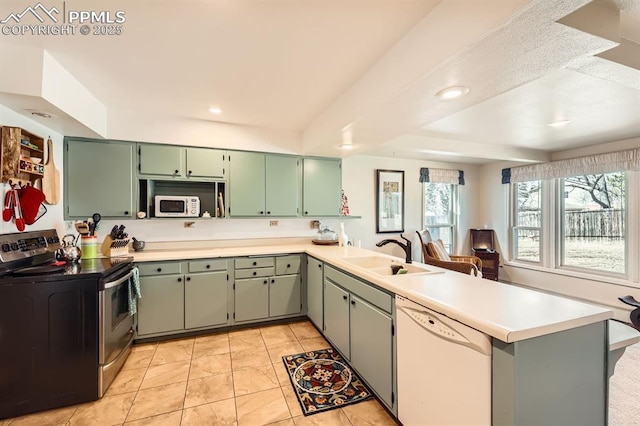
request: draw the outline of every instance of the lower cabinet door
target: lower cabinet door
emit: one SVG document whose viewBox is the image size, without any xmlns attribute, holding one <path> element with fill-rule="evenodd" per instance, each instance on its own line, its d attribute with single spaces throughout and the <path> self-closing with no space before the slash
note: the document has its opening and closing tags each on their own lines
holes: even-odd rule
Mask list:
<svg viewBox="0 0 640 426">
<path fill-rule="evenodd" d="M 185 327 L 186 329 L 226 324 L 228 319 L 227 298 L 227 272 L 225 270 L 217 272 L 187 275 L 185 278 Z"/>
<path fill-rule="evenodd" d="M 300 275 L 288 275 L 272 277 L 270 280 L 269 299 L 269 317 L 275 317 L 289 315 L 300 314 L 302 310 L 301 295 L 301 282 Z"/>
<path fill-rule="evenodd" d="M 323 263 L 316 259 L 309 257 L 307 264 L 307 315 L 312 322 L 320 329 L 323 330 Z"/>
<path fill-rule="evenodd" d="M 253 278 L 249 279 L 235 280 L 235 321 L 246 321 L 267 318 L 269 315 L 269 284 L 270 278 Z"/>
<path fill-rule="evenodd" d="M 350 306 L 351 346 L 351 364 L 377 393 L 390 409 L 392 408 L 393 376 L 393 347 L 392 326 L 393 322 L 390 317 L 356 296 L 352 294 Z"/>
<path fill-rule="evenodd" d="M 325 335 L 342 354 L 348 361 L 350 358 L 349 331 L 349 293 L 345 291 L 328 280 L 324 280 L 324 329 Z"/>
<path fill-rule="evenodd" d="M 156 276 L 142 277 L 140 281 L 142 298 L 138 299 L 138 334 L 142 335 L 180 330 L 184 329 L 184 288 L 183 275 L 168 275 L 164 276 Z"/>
</svg>

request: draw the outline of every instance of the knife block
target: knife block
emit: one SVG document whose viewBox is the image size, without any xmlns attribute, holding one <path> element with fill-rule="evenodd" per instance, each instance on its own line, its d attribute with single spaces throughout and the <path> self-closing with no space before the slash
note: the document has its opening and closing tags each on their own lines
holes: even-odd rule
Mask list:
<svg viewBox="0 0 640 426">
<path fill-rule="evenodd" d="M 101 247 L 101 253 L 106 257 L 118 257 L 125 256 L 129 255 L 129 249 L 130 239 L 113 239 L 111 235 L 107 235 L 104 240 Z"/>
</svg>

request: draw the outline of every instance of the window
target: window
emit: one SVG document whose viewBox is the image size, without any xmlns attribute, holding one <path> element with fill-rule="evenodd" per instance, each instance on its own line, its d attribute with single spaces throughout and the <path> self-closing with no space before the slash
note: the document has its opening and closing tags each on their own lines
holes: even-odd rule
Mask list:
<svg viewBox="0 0 640 426">
<path fill-rule="evenodd" d="M 622 274 L 626 272 L 625 222 L 626 200 L 626 176 L 624 172 L 582 175 L 560 179 L 562 215 L 561 232 L 561 265 L 598 270 Z"/>
<path fill-rule="evenodd" d="M 423 227 L 429 231 L 433 239 L 441 239 L 448 252 L 452 253 L 454 248 L 453 245 L 455 229 L 455 214 L 454 210 L 455 200 L 457 196 L 457 185 L 441 183 L 423 183 Z"/>
<path fill-rule="evenodd" d="M 512 230 L 513 234 L 513 259 L 535 262 L 540 262 L 541 258 L 541 230 L 542 222 L 541 193 L 542 183 L 539 179 L 535 181 L 521 182 L 513 184 L 514 213 Z"/>
</svg>

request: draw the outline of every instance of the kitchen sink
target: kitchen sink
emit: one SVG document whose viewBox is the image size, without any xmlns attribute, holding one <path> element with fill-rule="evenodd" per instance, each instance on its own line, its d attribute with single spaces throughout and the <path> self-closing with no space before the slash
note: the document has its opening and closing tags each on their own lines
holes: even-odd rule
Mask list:
<svg viewBox="0 0 640 426">
<path fill-rule="evenodd" d="M 347 262 L 355 266 L 376 274 L 383 276 L 387 276 L 418 275 L 424 275 L 429 274 L 442 273 L 442 271 L 435 271 L 421 267 L 416 265 L 399 262 L 389 258 L 380 256 L 366 256 L 364 257 L 343 258 L 343 261 Z M 392 265 L 396 265 L 407 271 L 406 273 L 393 274 Z"/>
</svg>

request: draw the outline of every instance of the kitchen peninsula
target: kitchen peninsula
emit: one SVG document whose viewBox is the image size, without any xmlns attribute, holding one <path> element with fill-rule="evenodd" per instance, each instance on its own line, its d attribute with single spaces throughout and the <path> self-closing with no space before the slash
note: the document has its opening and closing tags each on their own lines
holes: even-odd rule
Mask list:
<svg viewBox="0 0 640 426">
<path fill-rule="evenodd" d="M 153 249 L 135 253 L 134 261 L 146 271 L 157 272 L 171 264 L 174 280 L 186 286 L 193 282 L 190 273 L 220 273 L 225 296 L 222 308 L 226 314 L 218 324 L 207 329 L 247 324 L 235 319 L 234 293 L 238 272 L 244 264 L 255 267 L 251 274 L 265 284 L 281 275 L 287 276 L 286 268 L 306 278 L 290 287 L 293 297 L 300 301 L 300 308 L 284 315 L 258 316 L 255 322 L 308 315 L 325 336 L 365 379 L 392 414 L 399 418 L 398 407 L 403 411 L 403 396 L 397 386 L 396 338 L 404 331 L 397 327 L 394 298 L 401 296 L 489 336 L 492 346 L 491 374 L 492 380 L 490 401 L 493 425 L 564 424 L 606 424 L 607 405 L 608 323 L 613 313 L 608 309 L 511 285 L 479 279 L 417 263 L 406 265 L 408 274 L 392 276 L 382 264 L 403 263 L 402 259 L 355 247 L 319 246 L 303 243 L 243 247 L 213 248 Z M 362 322 L 354 323 L 355 313 L 346 311 L 345 321 L 340 328 L 344 334 L 332 332 L 330 326 L 337 321 L 336 307 L 343 300 L 363 302 L 378 320 L 364 323 L 374 327 L 378 324 L 390 324 L 388 331 L 362 328 Z M 381 362 L 373 373 L 366 363 L 358 364 L 358 350 L 362 350 Z M 366 341 L 358 340 L 361 335 L 375 335 L 379 347 L 369 348 Z M 154 281 L 146 282 L 141 270 L 143 302 Z M 331 298 L 328 287 L 340 292 L 342 299 Z M 164 335 L 177 335 L 190 331 L 184 327 Z M 427 354 L 416 354 L 416 362 L 423 362 Z M 184 317 L 188 315 L 189 308 L 185 306 Z M 301 258 L 301 266 L 294 263 Z"/>
</svg>

